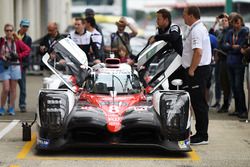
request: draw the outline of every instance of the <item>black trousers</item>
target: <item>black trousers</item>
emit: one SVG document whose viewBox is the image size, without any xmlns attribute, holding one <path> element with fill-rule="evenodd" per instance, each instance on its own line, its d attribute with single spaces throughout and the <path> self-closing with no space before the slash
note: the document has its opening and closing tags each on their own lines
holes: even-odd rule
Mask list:
<svg viewBox="0 0 250 167">
<path fill-rule="evenodd" d="M 184 88 L 189 92 L 191 100 L 191 104 L 193 108 L 195 116 L 196 122 L 195 126 L 197 134 L 202 136 L 203 137 L 207 138 L 208 136 L 208 126 L 209 122 L 208 113 L 209 107 L 206 100 L 205 95 L 206 86 L 208 82 L 209 78 L 210 71 L 210 67 L 211 66 L 208 65 L 204 66 L 200 66 L 196 69 L 193 77 L 188 75 L 188 69 L 190 68 L 185 69 L 184 76 Z"/>
</svg>

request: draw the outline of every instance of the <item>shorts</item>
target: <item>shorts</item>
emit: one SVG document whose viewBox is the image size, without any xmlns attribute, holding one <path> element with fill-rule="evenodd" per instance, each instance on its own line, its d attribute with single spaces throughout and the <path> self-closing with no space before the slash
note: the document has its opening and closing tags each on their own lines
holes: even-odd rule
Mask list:
<svg viewBox="0 0 250 167">
<path fill-rule="evenodd" d="M 0 81 L 9 80 L 17 80 L 21 79 L 21 70 L 20 65 L 11 65 L 7 68 L 9 69 L 4 69 L 3 72 L 0 73 Z"/>
</svg>

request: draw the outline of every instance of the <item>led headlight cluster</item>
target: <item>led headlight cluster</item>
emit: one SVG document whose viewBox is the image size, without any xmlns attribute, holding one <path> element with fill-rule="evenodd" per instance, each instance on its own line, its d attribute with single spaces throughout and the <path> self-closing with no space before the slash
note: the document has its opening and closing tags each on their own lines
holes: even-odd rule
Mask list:
<svg viewBox="0 0 250 167">
<path fill-rule="evenodd" d="M 63 120 L 68 108 L 67 96 L 63 94 L 60 94 L 43 92 L 40 94 L 39 101 L 39 110 L 41 121 L 42 126 L 52 129 L 56 129 L 60 128 L 63 122 Z"/>
<path fill-rule="evenodd" d="M 167 129 L 169 131 L 176 132 L 181 130 L 185 130 L 187 123 L 189 107 L 189 100 L 188 95 L 180 92 L 180 93 L 177 94 L 175 91 L 175 94 L 167 93 L 162 95 L 161 100 L 160 108 L 162 117 L 163 124 Z"/>
</svg>

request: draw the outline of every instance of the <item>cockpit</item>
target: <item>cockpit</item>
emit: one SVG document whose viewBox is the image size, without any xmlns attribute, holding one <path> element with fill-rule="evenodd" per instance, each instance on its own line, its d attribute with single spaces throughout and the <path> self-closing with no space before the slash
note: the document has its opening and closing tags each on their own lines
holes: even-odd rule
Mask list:
<svg viewBox="0 0 250 167">
<path fill-rule="evenodd" d="M 123 72 L 123 73 L 118 72 L 114 71 L 105 71 L 107 72 L 103 72 L 99 73 L 100 72 L 95 73 L 86 79 L 85 86 L 86 90 L 90 93 L 99 94 L 109 94 L 111 90 L 112 91 L 116 91 L 118 95 L 119 94 L 133 94 L 140 93 L 141 91 L 141 87 L 139 79 L 135 74 Z"/>
</svg>

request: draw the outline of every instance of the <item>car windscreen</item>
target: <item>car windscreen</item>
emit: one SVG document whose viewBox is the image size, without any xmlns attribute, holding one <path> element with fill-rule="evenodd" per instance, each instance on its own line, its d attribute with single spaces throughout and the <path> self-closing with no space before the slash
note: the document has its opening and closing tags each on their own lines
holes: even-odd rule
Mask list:
<svg viewBox="0 0 250 167">
<path fill-rule="evenodd" d="M 119 94 L 131 94 L 140 93 L 141 89 L 139 79 L 136 75 L 126 74 L 127 73 L 122 74 L 118 74 L 114 73 L 110 74 L 104 73 L 98 73 L 100 74 L 95 74 L 93 77 L 89 78 L 86 82 L 86 87 L 88 87 L 88 89 L 87 89 L 90 93 L 101 94 L 109 94 L 111 90 L 112 91 L 116 91 L 118 95 Z"/>
</svg>

